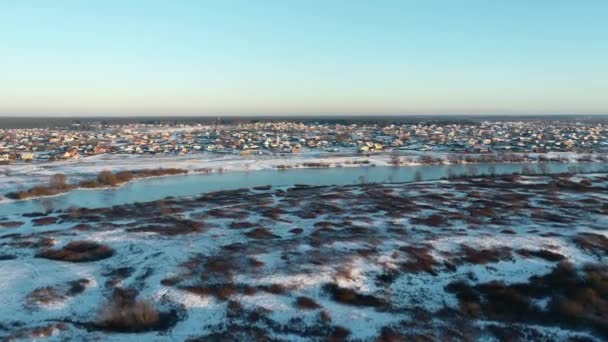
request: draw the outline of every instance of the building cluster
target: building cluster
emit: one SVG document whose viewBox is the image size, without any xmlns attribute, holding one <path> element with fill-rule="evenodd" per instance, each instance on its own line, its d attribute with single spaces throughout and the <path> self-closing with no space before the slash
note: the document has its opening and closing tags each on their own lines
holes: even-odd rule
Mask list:
<svg viewBox="0 0 608 342">
<path fill-rule="evenodd" d="M 0 129 L 0 162 L 68 159 L 101 154 L 184 154 L 201 152 L 238 154 L 243 155 L 273 153 L 297 153 L 309 151 L 329 152 L 356 151 L 367 153 L 386 150 L 409 150 L 471 153 L 508 152 L 555 152 L 562 151 L 585 152 L 608 152 L 608 125 L 601 123 L 583 123 L 571 121 L 487 121 L 476 123 L 430 123 L 408 124 L 349 124 L 307 123 L 283 121 L 279 122 L 262 122 L 226 125 L 160 125 L 140 124 L 118 125 L 106 125 L 84 129 L 77 124 L 66 128 L 42 129 Z"/>
</svg>

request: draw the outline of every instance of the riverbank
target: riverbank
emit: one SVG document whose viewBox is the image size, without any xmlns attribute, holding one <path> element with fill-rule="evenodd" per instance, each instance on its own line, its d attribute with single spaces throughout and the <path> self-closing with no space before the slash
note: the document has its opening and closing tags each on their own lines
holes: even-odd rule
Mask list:
<svg viewBox="0 0 608 342">
<path fill-rule="evenodd" d="M 128 171 L 122 171 L 114 173 L 107 171 L 101 171 L 95 180 L 90 180 L 82 181 L 77 184 L 70 184 L 66 183 L 66 177 L 62 174 L 58 174 L 51 176 L 48 185 L 36 186 L 30 189 L 7 193 L 6 197 L 13 200 L 24 200 L 34 198 L 41 198 L 54 196 L 78 189 L 105 189 L 118 187 L 128 183 L 134 180 L 172 175 L 187 174 L 188 170 L 173 168 L 165 169 L 161 167 L 156 169 L 151 169 Z"/>
<path fill-rule="evenodd" d="M 545 154 L 458 154 L 408 151 L 397 153 L 380 153 L 367 155 L 343 153 L 316 153 L 250 156 L 219 155 L 206 153 L 174 156 L 122 155 L 103 155 L 68 161 L 44 163 L 23 163 L 0 167 L 0 197 L 10 192 L 21 191 L 48 184 L 49 178 L 57 174 L 65 175 L 67 184 L 77 184 L 94 180 L 99 173 L 106 170 L 116 173 L 146 169 L 167 168 L 183 169 L 191 173 L 219 173 L 249 171 L 293 169 L 311 167 L 327 167 L 393 166 L 452 165 L 466 165 L 484 163 L 524 163 L 539 164 L 553 162 L 596 162 L 605 163 L 608 159 L 606 154 L 549 153 Z"/>
<path fill-rule="evenodd" d="M 116 188 L 100 189 L 77 189 L 54 197 L 5 202 L 0 204 L 0 215 L 15 213 L 42 212 L 73 207 L 101 208 L 131 203 L 161 200 L 167 197 L 186 197 L 216 191 L 265 186 L 291 186 L 299 184 L 314 186 L 347 185 L 371 183 L 403 183 L 488 175 L 591 173 L 608 173 L 608 164 L 595 162 L 577 163 L 550 162 L 533 168 L 531 163 L 448 165 L 387 166 L 346 167 L 310 168 L 295 168 L 284 170 L 273 169 L 254 171 L 244 171 L 200 173 L 135 180 Z"/>
</svg>

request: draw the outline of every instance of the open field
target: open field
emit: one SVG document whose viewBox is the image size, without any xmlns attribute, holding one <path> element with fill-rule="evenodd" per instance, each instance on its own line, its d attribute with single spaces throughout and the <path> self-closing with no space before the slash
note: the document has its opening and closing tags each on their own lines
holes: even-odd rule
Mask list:
<svg viewBox="0 0 608 342">
<path fill-rule="evenodd" d="M 212 340 L 222 338 L 230 340 L 362 340 L 366 341 L 437 340 L 514 337 L 520 339 L 599 340 L 608 338 L 608 272 L 604 266 L 608 249 L 608 177 L 604 174 L 545 177 L 510 176 L 419 183 L 320 187 L 257 188 L 209 193 L 194 198 L 170 198 L 160 201 L 96 209 L 73 208 L 69 210 L 0 217 L 0 274 L 0 337 L 15 340 L 37 337 L 128 340 L 137 337 L 143 339 Z"/>
</svg>

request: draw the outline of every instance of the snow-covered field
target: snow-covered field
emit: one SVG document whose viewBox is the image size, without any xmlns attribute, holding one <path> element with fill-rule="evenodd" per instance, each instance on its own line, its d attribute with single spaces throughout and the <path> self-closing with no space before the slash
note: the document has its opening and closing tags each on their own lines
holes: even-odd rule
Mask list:
<svg viewBox="0 0 608 342">
<path fill-rule="evenodd" d="M 499 340 L 507 336 L 520 340 L 567 340 L 571 338 L 594 340 L 607 339 L 608 273 L 603 267 L 608 250 L 608 177 L 604 174 L 551 177 L 508 176 L 405 184 L 376 184 L 351 186 L 259 188 L 209 193 L 197 196 L 95 209 L 82 209 L 0 217 L 0 339 L 29 340 L 36 338 L 54 340 L 237 340 L 361 340 L 365 341 L 448 340 Z M 185 162 L 193 168 L 198 166 L 194 160 Z M 225 168 L 230 161 L 216 161 Z M 101 160 L 89 167 L 101 168 Z M 573 293 L 572 287 L 586 291 Z M 133 161 L 124 160 L 124 168 Z"/>
</svg>

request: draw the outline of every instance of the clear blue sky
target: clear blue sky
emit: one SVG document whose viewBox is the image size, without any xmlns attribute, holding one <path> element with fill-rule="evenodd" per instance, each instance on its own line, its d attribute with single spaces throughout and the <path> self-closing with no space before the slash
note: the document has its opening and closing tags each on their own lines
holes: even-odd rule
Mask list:
<svg viewBox="0 0 608 342">
<path fill-rule="evenodd" d="M 348 114 L 373 113 L 469 113 L 473 114 L 608 113 L 608 0 L 602 0 L 305 0 L 224 0 L 220 1 L 154 0 L 0 0 L 0 114 L 194 114 L 325 113 Z"/>
</svg>

